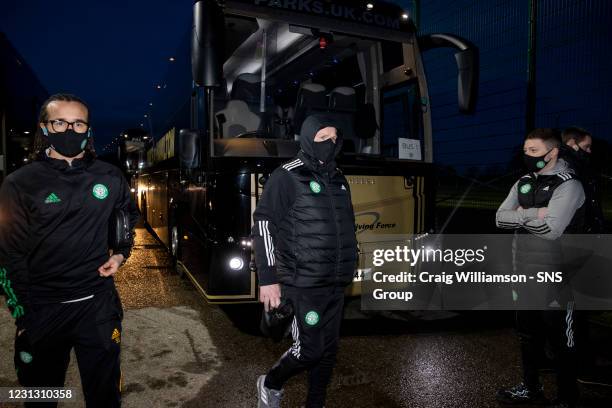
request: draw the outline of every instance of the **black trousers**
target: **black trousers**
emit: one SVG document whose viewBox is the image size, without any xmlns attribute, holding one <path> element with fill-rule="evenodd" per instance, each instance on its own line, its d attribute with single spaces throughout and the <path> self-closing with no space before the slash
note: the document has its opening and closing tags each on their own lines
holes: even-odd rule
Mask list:
<svg viewBox="0 0 612 408">
<path fill-rule="evenodd" d="M 72 348 L 74 348 L 80 373 L 83 392 L 87 407 L 121 407 L 121 373 L 120 364 L 121 322 L 123 315 L 122 307 L 115 288 L 95 295 L 92 299 L 69 303 L 49 304 L 33 306 L 28 313 L 33 313 L 22 335 L 16 335 L 14 362 L 20 384 L 25 387 L 63 387 Z M 56 407 L 58 403 L 52 402 L 42 403 L 26 403 L 25 407 Z"/>
<path fill-rule="evenodd" d="M 292 325 L 293 344 L 268 373 L 266 377 L 265 386 L 272 389 L 280 390 L 288 379 L 307 369 L 309 382 L 308 393 L 306 404 L 307 408 L 320 408 L 324 406 L 327 388 L 330 382 L 337 354 L 344 301 L 344 287 L 302 288 L 282 286 L 282 297 L 290 299 L 293 305 L 295 315 Z"/>
<path fill-rule="evenodd" d="M 552 354 L 558 389 L 558 397 L 564 401 L 574 403 L 578 398 L 578 389 L 576 379 L 578 366 L 574 314 L 571 302 L 567 310 L 525 311 L 517 311 L 516 320 L 521 349 L 524 383 L 531 388 L 539 387 L 539 367 L 547 345 Z"/>
</svg>

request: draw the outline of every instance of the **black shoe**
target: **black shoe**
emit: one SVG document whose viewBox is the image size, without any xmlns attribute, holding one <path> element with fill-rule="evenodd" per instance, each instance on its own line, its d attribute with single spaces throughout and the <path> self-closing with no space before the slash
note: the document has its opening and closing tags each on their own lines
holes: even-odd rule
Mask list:
<svg viewBox="0 0 612 408">
<path fill-rule="evenodd" d="M 546 404 L 550 402 L 544 397 L 542 390 L 544 388 L 540 385 L 535 389 L 529 389 L 523 382 L 515 386 L 506 388 L 504 388 L 499 390 L 496 397 L 499 402 L 505 404 Z"/>
</svg>

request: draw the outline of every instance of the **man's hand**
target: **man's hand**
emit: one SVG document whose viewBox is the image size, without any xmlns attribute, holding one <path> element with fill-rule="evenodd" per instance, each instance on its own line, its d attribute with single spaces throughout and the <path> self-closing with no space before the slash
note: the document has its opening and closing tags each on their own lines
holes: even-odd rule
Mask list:
<svg viewBox="0 0 612 408">
<path fill-rule="evenodd" d="M 260 287 L 260 300 L 263 304 L 266 312 L 279 306 L 280 305 L 281 297 L 280 284 L 273 284 L 271 285 L 265 285 Z"/>
<path fill-rule="evenodd" d="M 124 259 L 123 255 L 119 254 L 115 254 L 110 257 L 109 260 L 98 269 L 100 276 L 104 277 L 108 277 L 113 275 L 116 273 Z"/>
<path fill-rule="evenodd" d="M 548 210 L 548 208 L 547 207 L 543 207 L 538 209 L 538 219 L 539 219 L 543 220 L 547 214 Z"/>
</svg>

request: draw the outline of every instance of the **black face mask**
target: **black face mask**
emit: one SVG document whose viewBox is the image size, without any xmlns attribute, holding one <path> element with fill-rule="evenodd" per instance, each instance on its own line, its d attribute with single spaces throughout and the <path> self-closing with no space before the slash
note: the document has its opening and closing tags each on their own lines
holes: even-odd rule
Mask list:
<svg viewBox="0 0 612 408">
<path fill-rule="evenodd" d="M 52 148 L 64 157 L 72 158 L 78 155 L 85 150 L 86 144 L 87 146 L 88 133 L 78 133 L 71 129 L 68 129 L 63 132 L 54 133 L 48 132 L 47 137 Z"/>
<path fill-rule="evenodd" d="M 526 167 L 529 172 L 538 172 L 548 164 L 548 161 L 544 160 L 545 156 L 549 154 L 552 150 L 552 149 L 543 155 L 535 157 L 524 154 L 524 162 Z"/>
<path fill-rule="evenodd" d="M 336 145 L 330 138 L 326 140 L 321 142 L 313 142 L 313 151 L 315 159 L 319 160 L 325 164 L 329 163 L 334 159 L 335 155 Z"/>
<path fill-rule="evenodd" d="M 586 164 L 588 163 L 591 157 L 591 153 L 590 153 L 586 151 L 581 148 L 579 148 L 575 153 L 577 158 L 581 161 Z"/>
</svg>

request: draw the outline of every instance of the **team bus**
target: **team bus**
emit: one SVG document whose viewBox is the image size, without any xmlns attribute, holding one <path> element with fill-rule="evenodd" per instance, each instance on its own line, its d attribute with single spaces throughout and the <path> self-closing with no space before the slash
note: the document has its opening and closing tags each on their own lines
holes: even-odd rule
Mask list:
<svg viewBox="0 0 612 408">
<path fill-rule="evenodd" d="M 477 76 L 477 50 L 471 43 L 448 33 L 419 36 L 408 14 L 398 6 L 380 1 L 200 0 L 194 6 L 191 53 L 191 66 L 194 86 L 191 98 L 191 121 L 189 129 L 173 127 L 147 152 L 147 166 L 137 177 L 138 204 L 148 224 L 171 252 L 180 273 L 186 273 L 207 300 L 216 303 L 254 302 L 258 297 L 256 271 L 250 238 L 252 215 L 270 172 L 299 152 L 299 128 L 308 115 L 325 111 L 340 123 L 345 146 L 337 162 L 350 183 L 356 219 L 356 231 L 361 247 L 387 235 L 428 233 L 433 227 L 434 171 L 430 101 L 422 56 L 429 48 L 454 47 L 458 74 L 458 110 L 469 113 L 475 104 Z M 361 282 L 368 274 L 362 253 L 348 294 L 359 295 Z"/>
</svg>

